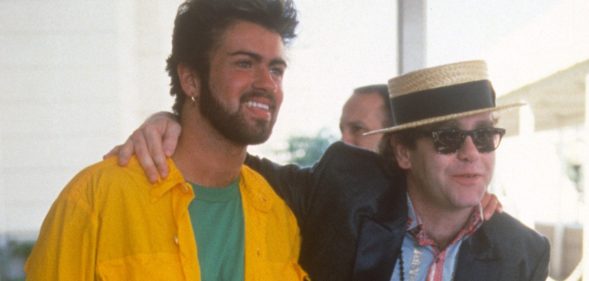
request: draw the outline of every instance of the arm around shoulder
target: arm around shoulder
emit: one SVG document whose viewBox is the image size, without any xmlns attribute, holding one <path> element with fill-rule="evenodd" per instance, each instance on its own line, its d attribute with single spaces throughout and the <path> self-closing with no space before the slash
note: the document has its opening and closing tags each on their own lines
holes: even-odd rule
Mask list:
<svg viewBox="0 0 589 281">
<path fill-rule="evenodd" d="M 500 253 L 503 264 L 507 270 L 515 280 L 544 281 L 548 277 L 550 252 L 550 247 L 548 239 L 536 231 L 529 228 L 507 213 L 500 213 L 493 216 L 489 221 L 484 223 L 482 228 L 491 242 L 494 248 L 496 247 Z"/>
</svg>

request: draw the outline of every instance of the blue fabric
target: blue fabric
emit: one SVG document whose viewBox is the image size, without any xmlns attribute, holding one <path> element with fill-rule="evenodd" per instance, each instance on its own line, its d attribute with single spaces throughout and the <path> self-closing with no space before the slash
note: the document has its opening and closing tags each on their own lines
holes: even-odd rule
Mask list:
<svg viewBox="0 0 589 281">
<path fill-rule="evenodd" d="M 404 263 L 403 271 L 405 276 L 404 280 L 426 281 L 429 270 L 436 260 L 436 250 L 430 246 L 421 246 L 413 235 L 406 231 L 404 237 L 402 247 L 402 252 Z M 449 281 L 453 280 L 456 261 L 459 249 L 466 236 L 453 243 L 448 246 L 445 251 L 445 259 L 442 280 Z M 411 222 L 406 229 L 414 229 L 420 224 L 420 220 L 415 212 L 413 205 L 409 197 L 407 198 L 408 211 L 408 216 Z M 400 260 L 398 258 L 390 281 L 400 281 Z"/>
</svg>

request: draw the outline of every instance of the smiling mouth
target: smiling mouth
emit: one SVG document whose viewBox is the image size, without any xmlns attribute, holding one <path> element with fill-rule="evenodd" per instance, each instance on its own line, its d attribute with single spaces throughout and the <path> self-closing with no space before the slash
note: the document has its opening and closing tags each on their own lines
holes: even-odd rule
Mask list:
<svg viewBox="0 0 589 281">
<path fill-rule="evenodd" d="M 246 101 L 246 106 L 250 108 L 260 109 L 261 110 L 270 111 L 270 106 L 267 104 L 262 103 L 253 101 L 248 101 L 247 103 Z"/>
<path fill-rule="evenodd" d="M 244 103 L 245 106 L 252 115 L 253 118 L 267 121 L 271 121 L 272 117 L 272 112 L 273 108 L 270 104 L 262 102 L 250 100 Z"/>
<path fill-rule="evenodd" d="M 472 174 L 468 173 L 470 174 L 462 174 L 454 175 L 453 177 L 454 181 L 461 185 L 468 186 L 474 185 L 476 184 L 478 185 L 483 179 L 482 175 L 474 173 Z"/>
<path fill-rule="evenodd" d="M 456 176 L 458 177 L 471 178 L 475 178 L 481 176 L 477 174 L 461 174 Z"/>
</svg>

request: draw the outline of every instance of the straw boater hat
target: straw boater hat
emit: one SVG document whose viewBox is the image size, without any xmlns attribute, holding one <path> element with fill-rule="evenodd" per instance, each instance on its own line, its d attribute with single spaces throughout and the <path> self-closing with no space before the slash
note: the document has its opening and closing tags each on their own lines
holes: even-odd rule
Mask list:
<svg viewBox="0 0 589 281">
<path fill-rule="evenodd" d="M 490 81 L 488 80 L 487 67 L 485 61 L 464 61 L 415 71 L 390 79 L 388 85 L 389 89 L 393 123 L 392 127 L 367 132 L 365 135 L 393 132 L 406 129 L 459 118 L 476 114 L 501 110 L 521 106 L 525 103 L 516 103 L 499 106 L 495 104 L 495 93 Z"/>
</svg>

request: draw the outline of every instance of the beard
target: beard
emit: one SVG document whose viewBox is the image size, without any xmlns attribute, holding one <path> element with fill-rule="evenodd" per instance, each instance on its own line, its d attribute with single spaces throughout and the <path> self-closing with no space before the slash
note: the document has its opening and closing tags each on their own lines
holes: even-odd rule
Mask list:
<svg viewBox="0 0 589 281">
<path fill-rule="evenodd" d="M 250 125 L 241 114 L 241 109 L 234 113 L 229 112 L 216 97 L 212 93 L 209 85 L 204 85 L 203 90 L 200 96 L 199 107 L 202 114 L 221 135 L 233 142 L 240 145 L 244 145 L 259 144 L 264 142 L 270 137 L 276 118 L 273 114 L 270 120 L 256 120 L 254 125 Z M 275 100 L 272 95 L 261 92 L 256 92 L 252 91 L 245 94 L 240 98 L 240 104 L 244 103 L 248 98 L 258 96 L 263 96 L 270 99 L 274 105 L 270 108 L 275 111 Z"/>
</svg>

